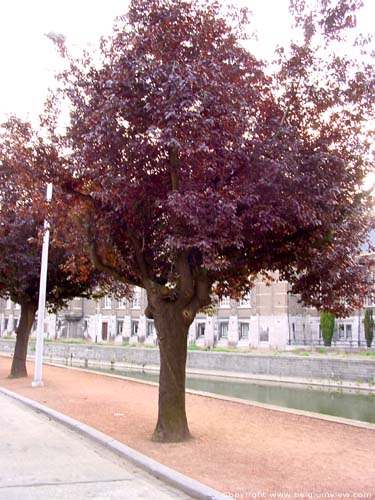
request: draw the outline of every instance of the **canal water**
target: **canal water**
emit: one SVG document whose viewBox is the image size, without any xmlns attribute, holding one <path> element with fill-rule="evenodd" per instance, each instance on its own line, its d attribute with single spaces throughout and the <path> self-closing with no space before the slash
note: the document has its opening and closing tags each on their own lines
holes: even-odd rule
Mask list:
<svg viewBox="0 0 375 500">
<path fill-rule="evenodd" d="M 233 397 L 241 399 L 318 413 L 375 423 L 375 394 L 346 389 L 326 388 L 319 386 L 306 386 L 291 384 L 282 384 L 244 379 L 188 375 L 186 382 L 186 388 L 194 390 Z M 154 372 L 134 370 L 120 371 L 100 370 L 93 368 L 97 371 L 109 372 L 121 376 L 134 378 L 146 381 L 158 382 L 158 373 Z"/>
</svg>

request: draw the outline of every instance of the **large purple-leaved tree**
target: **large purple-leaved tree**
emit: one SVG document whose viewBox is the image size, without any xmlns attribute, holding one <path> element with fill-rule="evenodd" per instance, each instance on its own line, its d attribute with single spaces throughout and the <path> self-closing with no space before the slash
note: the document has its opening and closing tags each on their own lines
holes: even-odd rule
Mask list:
<svg viewBox="0 0 375 500">
<path fill-rule="evenodd" d="M 89 253 L 96 267 L 131 285 L 143 287 L 148 295 L 147 317 L 155 319 L 160 351 L 159 415 L 153 439 L 163 441 L 180 441 L 190 437 L 185 410 L 185 371 L 188 329 L 199 309 L 211 304 L 213 293 L 239 297 L 250 289 L 256 274 L 278 270 L 307 304 L 344 314 L 352 307 L 358 305 L 367 286 L 367 263 L 359 258 L 358 242 L 365 241 L 370 219 L 370 201 L 360 186 L 371 165 L 367 123 L 374 115 L 373 70 L 358 60 L 351 65 L 344 56 L 321 57 L 315 40 L 331 43 L 344 34 L 354 22 L 353 2 L 324 2 L 311 14 L 300 7 L 293 9 L 306 37 L 288 51 L 279 51 L 279 60 L 266 72 L 266 68 L 238 42 L 246 35 L 247 11 L 225 10 L 216 2 L 181 0 L 132 0 L 128 14 L 117 21 L 112 37 L 101 44 L 102 58 L 72 59 L 58 39 L 59 48 L 69 64 L 60 78 L 62 97 L 70 102 L 70 121 L 64 137 L 53 136 L 66 154 L 65 167 L 49 171 L 69 195 L 69 202 L 80 215 L 75 236 L 72 230 L 69 237 L 82 239 L 82 250 Z M 53 130 L 52 104 L 46 124 Z M 322 23 L 331 16 L 332 26 Z"/>
</svg>

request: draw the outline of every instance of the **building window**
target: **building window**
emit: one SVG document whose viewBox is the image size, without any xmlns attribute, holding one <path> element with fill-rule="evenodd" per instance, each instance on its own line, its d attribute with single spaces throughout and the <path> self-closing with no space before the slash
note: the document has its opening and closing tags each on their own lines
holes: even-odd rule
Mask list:
<svg viewBox="0 0 375 500">
<path fill-rule="evenodd" d="M 205 333 L 205 323 L 203 322 L 198 322 L 196 327 L 197 329 L 197 338 L 204 337 Z"/>
<path fill-rule="evenodd" d="M 104 298 L 104 309 L 111 309 L 112 305 L 112 302 L 110 297 L 106 296 Z"/>
<path fill-rule="evenodd" d="M 4 321 L 4 330 L 7 330 L 8 326 L 9 319 L 7 318 L 5 318 Z"/>
<path fill-rule="evenodd" d="M 219 324 L 219 339 L 228 337 L 228 330 L 229 322 L 227 321 L 220 321 Z"/>
<path fill-rule="evenodd" d="M 375 273 L 371 273 L 370 278 L 373 286 L 372 289 L 372 293 L 369 295 L 365 297 L 364 304 L 365 307 L 375 307 Z"/>
<path fill-rule="evenodd" d="M 373 307 L 375 305 L 374 302 L 373 297 L 371 296 L 366 296 L 365 299 L 364 303 L 364 307 Z"/>
<path fill-rule="evenodd" d="M 153 336 L 154 334 L 154 322 L 151 320 L 147 320 L 146 327 L 146 336 L 149 337 Z"/>
<path fill-rule="evenodd" d="M 251 297 L 250 293 L 248 293 L 243 297 L 241 298 L 239 303 L 240 307 L 249 308 L 251 308 Z"/>
<path fill-rule="evenodd" d="M 118 335 L 122 336 L 123 332 L 124 321 L 122 320 L 117 320 L 117 335 Z"/>
<path fill-rule="evenodd" d="M 137 336 L 138 334 L 138 330 L 139 322 L 135 320 L 132 320 L 131 325 L 131 330 L 132 336 Z"/>
<path fill-rule="evenodd" d="M 135 287 L 134 292 L 132 303 L 132 308 L 140 308 L 140 295 L 141 291 L 139 287 Z"/>
<path fill-rule="evenodd" d="M 341 323 L 338 326 L 338 338 L 342 340 L 352 340 L 352 326 L 351 324 Z"/>
<path fill-rule="evenodd" d="M 352 326 L 351 324 L 347 324 L 346 327 L 346 339 L 348 340 L 352 340 Z"/>
<path fill-rule="evenodd" d="M 339 324 L 338 329 L 338 335 L 339 339 L 343 339 L 345 336 L 345 325 L 343 324 Z"/>
<path fill-rule="evenodd" d="M 13 330 L 16 331 L 18 326 L 19 321 L 18 319 L 14 319 L 13 322 Z"/>
<path fill-rule="evenodd" d="M 239 325 L 239 339 L 242 340 L 248 340 L 249 338 L 249 334 L 250 326 L 248 322 L 240 322 Z"/>
<path fill-rule="evenodd" d="M 126 299 L 124 298 L 120 298 L 122 299 L 118 300 L 118 308 L 121 309 L 125 309 L 126 307 Z"/>
<path fill-rule="evenodd" d="M 262 342 L 268 342 L 269 340 L 269 328 L 265 329 L 262 329 L 260 332 L 259 337 L 259 341 Z"/>
<path fill-rule="evenodd" d="M 230 297 L 229 297 L 223 296 L 225 297 L 222 297 L 219 303 L 219 307 L 222 308 L 230 308 Z"/>
</svg>

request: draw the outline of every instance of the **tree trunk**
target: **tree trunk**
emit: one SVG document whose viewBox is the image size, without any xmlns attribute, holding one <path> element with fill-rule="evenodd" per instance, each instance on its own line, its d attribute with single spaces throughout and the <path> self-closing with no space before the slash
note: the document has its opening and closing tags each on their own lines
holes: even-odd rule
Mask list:
<svg viewBox="0 0 375 500">
<path fill-rule="evenodd" d="M 160 304 L 154 311 L 155 324 L 159 341 L 160 357 L 159 398 L 158 420 L 153 436 L 153 441 L 164 442 L 181 442 L 190 438 L 185 409 L 185 378 L 187 351 L 187 341 L 189 324 L 183 316 L 182 311 L 176 304 L 171 303 Z"/>
<path fill-rule="evenodd" d="M 16 341 L 13 359 L 9 378 L 16 378 L 27 377 L 26 361 L 29 336 L 34 321 L 37 308 L 35 305 L 28 303 L 23 303 L 21 306 L 21 315 L 16 334 Z"/>
</svg>

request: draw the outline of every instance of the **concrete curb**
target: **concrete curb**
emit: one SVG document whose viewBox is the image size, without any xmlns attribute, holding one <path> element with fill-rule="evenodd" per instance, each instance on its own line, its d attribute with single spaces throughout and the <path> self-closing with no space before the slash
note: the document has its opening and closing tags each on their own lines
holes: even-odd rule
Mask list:
<svg viewBox="0 0 375 500">
<path fill-rule="evenodd" d="M 190 496 L 198 500 L 233 500 L 232 498 L 217 491 L 156 461 L 129 447 L 107 435 L 89 426 L 26 397 L 21 396 L 14 392 L 0 387 L 0 392 L 18 401 L 35 410 L 44 414 L 71 429 L 91 439 L 129 461 L 154 477 L 163 481 Z"/>
</svg>

